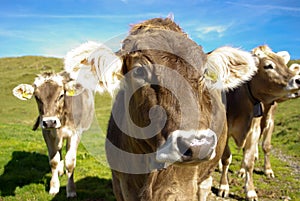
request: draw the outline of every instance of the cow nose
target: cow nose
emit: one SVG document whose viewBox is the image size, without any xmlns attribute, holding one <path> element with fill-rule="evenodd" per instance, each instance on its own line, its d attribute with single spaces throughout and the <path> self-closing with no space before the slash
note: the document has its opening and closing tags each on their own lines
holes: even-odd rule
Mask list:
<svg viewBox="0 0 300 201">
<path fill-rule="evenodd" d="M 59 128 L 61 125 L 60 120 L 56 117 L 44 117 L 42 121 L 42 128 L 47 129 L 55 128 Z"/>
<path fill-rule="evenodd" d="M 206 137 L 190 139 L 181 137 L 177 137 L 177 146 L 179 150 L 179 151 L 182 155 L 182 159 L 185 161 L 194 160 L 200 160 L 209 159 L 213 158 L 215 154 L 214 149 L 214 145 L 216 142 L 214 137 Z"/>
<path fill-rule="evenodd" d="M 215 150 L 217 143 L 218 138 L 215 132 L 209 129 L 204 130 L 187 130 L 189 131 L 181 130 L 176 130 L 171 133 L 170 134 L 166 142 L 159 147 L 157 152 L 156 159 L 159 162 L 165 163 L 182 162 L 196 162 L 204 160 L 210 160 L 214 158 L 216 153 L 215 154 Z"/>
<path fill-rule="evenodd" d="M 57 124 L 56 120 L 45 120 L 47 121 L 43 121 L 43 127 L 46 128 L 55 128 Z"/>
<path fill-rule="evenodd" d="M 292 90 L 296 90 L 300 88 L 300 75 L 295 75 L 297 76 L 292 77 L 288 83 L 287 87 L 285 88 L 289 91 Z"/>
<path fill-rule="evenodd" d="M 293 77 L 292 80 L 293 80 L 292 83 L 294 83 L 296 89 L 297 87 L 299 90 L 300 86 L 300 75 L 297 75 Z"/>
</svg>

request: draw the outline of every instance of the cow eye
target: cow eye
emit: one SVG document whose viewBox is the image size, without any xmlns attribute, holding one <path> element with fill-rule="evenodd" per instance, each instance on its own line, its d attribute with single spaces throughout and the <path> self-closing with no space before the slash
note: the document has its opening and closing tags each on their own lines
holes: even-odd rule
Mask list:
<svg viewBox="0 0 300 201">
<path fill-rule="evenodd" d="M 145 68 L 146 67 L 136 67 L 133 72 L 133 76 L 136 78 L 142 78 L 143 79 L 147 77 L 147 72 Z"/>
<path fill-rule="evenodd" d="M 59 100 L 61 100 L 64 96 L 64 94 L 61 94 L 58 99 Z"/>
<path fill-rule="evenodd" d="M 270 69 L 274 69 L 273 65 L 271 64 L 267 64 L 269 65 L 264 66 L 264 69 L 267 69 L 265 70 Z"/>
</svg>

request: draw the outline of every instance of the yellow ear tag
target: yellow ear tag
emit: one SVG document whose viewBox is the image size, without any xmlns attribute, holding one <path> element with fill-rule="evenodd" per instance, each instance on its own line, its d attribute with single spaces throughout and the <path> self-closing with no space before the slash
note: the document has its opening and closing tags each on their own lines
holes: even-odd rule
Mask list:
<svg viewBox="0 0 300 201">
<path fill-rule="evenodd" d="M 75 92 L 77 92 L 73 89 L 71 89 L 67 91 L 66 94 L 68 96 L 75 96 Z"/>
<path fill-rule="evenodd" d="M 206 71 L 205 76 L 205 78 L 214 81 L 212 82 L 216 82 L 218 78 L 218 75 L 216 73 L 212 72 Z"/>
<path fill-rule="evenodd" d="M 30 99 L 32 96 L 32 94 L 30 93 L 26 93 L 26 92 L 25 90 L 22 94 L 22 98 L 26 99 Z"/>
</svg>

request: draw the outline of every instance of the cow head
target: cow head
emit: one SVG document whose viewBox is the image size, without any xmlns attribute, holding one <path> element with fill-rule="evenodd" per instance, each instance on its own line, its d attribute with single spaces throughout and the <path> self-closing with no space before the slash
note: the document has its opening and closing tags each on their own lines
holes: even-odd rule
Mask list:
<svg viewBox="0 0 300 201">
<path fill-rule="evenodd" d="M 277 102 L 281 102 L 291 99 L 299 98 L 300 96 L 300 88 L 299 90 L 295 92 L 289 93 L 285 96 L 280 98 L 281 99 L 276 100 Z M 289 68 L 295 75 L 295 77 L 299 77 L 300 79 L 300 64 L 294 63 L 290 65 Z"/>
<path fill-rule="evenodd" d="M 59 74 L 53 73 L 44 73 L 35 78 L 33 85 L 25 84 L 21 84 L 13 89 L 13 95 L 22 100 L 26 100 L 30 99 L 34 96 L 36 100 L 38 107 L 39 113 L 39 117 L 33 129 L 36 130 L 39 125 L 44 129 L 52 129 L 59 128 L 64 120 L 63 117 L 65 111 L 64 110 L 65 103 L 69 97 L 75 96 L 81 93 L 83 90 L 82 86 L 69 78 L 67 74 L 63 72 Z"/>
<path fill-rule="evenodd" d="M 295 63 L 293 64 L 288 68 L 292 71 L 300 78 L 300 64 Z M 288 98 L 299 98 L 300 96 L 300 88 L 298 91 L 288 95 Z"/>
<path fill-rule="evenodd" d="M 116 98 L 112 112 L 112 117 L 121 131 L 130 138 L 130 142 L 121 147 L 124 151 L 134 153 L 156 153 L 156 160 L 163 163 L 193 163 L 214 158 L 219 137 L 226 135 L 226 111 L 222 102 L 221 91 L 233 88 L 251 77 L 257 69 L 251 54 L 239 55 L 239 51 L 231 54 L 237 58 L 229 59 L 226 51 L 219 54 L 221 63 L 217 62 L 218 54 L 208 57 L 203 53 L 202 48 L 180 31 L 175 23 L 169 19 L 152 19 L 143 26 L 139 23 L 138 28 L 133 28 L 133 33 L 124 40 L 120 55 L 123 64 L 122 71 L 124 78 L 121 84 L 121 88 Z M 239 72 L 234 69 L 236 66 L 242 73 L 237 76 L 234 72 Z M 167 25 L 167 29 L 163 28 Z"/>
<path fill-rule="evenodd" d="M 263 102 L 270 103 L 281 97 L 283 97 L 298 90 L 300 86 L 300 79 L 299 75 L 295 75 L 295 73 L 286 66 L 290 58 L 289 53 L 285 51 L 274 53 L 268 46 L 264 45 L 265 46 L 260 46 L 252 50 L 252 54 L 257 58 L 258 62 L 258 72 L 253 78 L 250 83 L 252 89 L 256 88 L 252 92 L 255 97 Z"/>
</svg>

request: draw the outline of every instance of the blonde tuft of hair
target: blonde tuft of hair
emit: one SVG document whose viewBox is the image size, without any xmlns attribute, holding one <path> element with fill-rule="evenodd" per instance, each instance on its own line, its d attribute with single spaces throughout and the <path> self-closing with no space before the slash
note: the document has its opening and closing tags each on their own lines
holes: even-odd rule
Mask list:
<svg viewBox="0 0 300 201">
<path fill-rule="evenodd" d="M 87 42 L 82 44 L 76 48 L 68 52 L 65 57 L 64 63 L 64 67 L 66 71 L 70 73 L 71 78 L 76 80 L 86 88 L 87 88 L 100 93 L 107 91 L 113 96 L 114 91 L 118 89 L 120 82 L 121 77 L 120 75 L 122 63 L 118 56 L 109 48 L 102 44 L 91 41 Z"/>
</svg>

